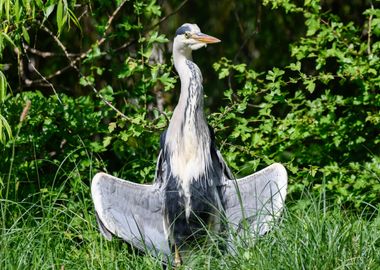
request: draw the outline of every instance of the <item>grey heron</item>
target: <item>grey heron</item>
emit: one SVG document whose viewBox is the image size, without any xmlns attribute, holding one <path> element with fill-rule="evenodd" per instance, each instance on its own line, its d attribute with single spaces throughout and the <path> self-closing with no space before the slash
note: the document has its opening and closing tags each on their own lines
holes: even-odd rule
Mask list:
<svg viewBox="0 0 380 270">
<path fill-rule="evenodd" d="M 248 223 L 251 234 L 261 235 L 271 229 L 272 224 L 280 214 L 284 205 L 287 186 L 287 173 L 284 167 L 278 163 L 273 164 L 260 171 L 241 179 L 235 179 L 215 144 L 213 133 L 206 120 L 203 107 L 203 92 L 201 71 L 192 59 L 192 51 L 206 46 L 206 44 L 221 42 L 216 38 L 202 33 L 197 25 L 186 23 L 177 29 L 173 45 L 173 53 L 174 65 L 179 75 L 181 86 L 180 96 L 167 129 L 161 136 L 161 149 L 158 157 L 154 182 L 150 185 L 138 184 L 117 178 L 105 173 L 97 173 L 92 181 L 91 190 L 97 219 L 101 233 L 110 240 L 113 235 L 120 237 L 143 251 L 151 251 L 156 255 L 163 254 L 170 258 L 175 254 L 174 261 L 178 265 L 181 259 L 180 249 L 190 236 L 196 236 L 205 224 L 212 230 L 218 233 L 222 230 L 223 217 L 227 222 L 227 227 L 238 232 L 242 225 Z"/>
</svg>

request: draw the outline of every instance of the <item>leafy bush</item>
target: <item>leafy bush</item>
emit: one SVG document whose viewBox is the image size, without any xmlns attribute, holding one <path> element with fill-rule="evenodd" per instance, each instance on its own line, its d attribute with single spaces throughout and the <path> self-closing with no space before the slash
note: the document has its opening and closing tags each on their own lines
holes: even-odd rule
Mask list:
<svg viewBox="0 0 380 270">
<path fill-rule="evenodd" d="M 335 15 L 322 12 L 319 5 L 314 1 L 305 3 L 305 7 L 298 7 L 285 1 L 268 1 L 273 7 L 282 6 L 289 12 L 302 12 L 305 16 L 306 36 L 291 46 L 293 61 L 283 68 L 277 68 L 264 72 L 260 72 L 241 64 L 236 65 L 224 58 L 214 65 L 220 79 L 227 78 L 233 80 L 232 87 L 225 91 L 225 95 L 231 104 L 221 109 L 220 115 L 216 114 L 211 117 L 213 123 L 220 129 L 219 136 L 223 137 L 228 144 L 224 150 L 230 165 L 237 169 L 246 165 L 257 167 L 261 164 L 265 165 L 277 160 L 287 163 L 287 167 L 290 172 L 290 192 L 301 192 L 305 186 L 311 186 L 318 191 L 326 186 L 328 192 L 337 202 L 358 207 L 361 203 L 368 202 L 379 203 L 380 195 L 379 130 L 380 82 L 378 73 L 380 69 L 380 43 L 378 39 L 380 35 L 380 10 L 371 8 L 363 13 L 368 23 L 360 27 L 351 22 L 344 23 Z M 365 30 L 368 34 L 365 39 L 362 35 Z"/>
<path fill-rule="evenodd" d="M 0 5 L 1 16 L 4 20 L 1 25 L 0 54 L 3 62 L 10 61 L 16 65 L 2 65 L 6 73 L 1 73 L 0 112 L 5 125 L 0 125 L 0 139 L 4 144 L 1 154 L 3 165 L 0 170 L 2 192 L 8 194 L 9 186 L 13 192 L 9 196 L 22 198 L 46 187 L 58 188 L 68 175 L 63 172 L 74 164 L 79 167 L 76 171 L 87 175 L 71 175 L 73 182 L 82 180 L 88 183 L 94 172 L 100 170 L 118 173 L 131 180 L 144 182 L 153 180 L 155 159 L 158 153 L 159 132 L 165 123 L 165 117 L 153 105 L 154 95 L 158 92 L 157 87 L 163 90 L 173 88 L 175 80 L 169 76 L 171 67 L 153 58 L 160 58 L 162 53 L 157 45 L 168 41 L 163 35 L 159 35 L 153 26 L 150 30 L 143 29 L 143 25 L 149 23 L 156 24 L 161 12 L 155 1 L 121 1 L 113 11 L 113 4 L 106 4 L 101 1 L 76 5 L 65 1 L 31 2 L 18 3 L 9 10 L 13 2 L 9 0 Z M 31 103 L 31 108 L 26 119 L 21 124 L 19 118 L 28 99 Z M 86 19 L 98 22 L 94 36 L 90 28 L 83 36 L 83 27 L 91 27 Z M 16 135 L 12 140 L 6 140 L 6 131 L 11 135 L 11 128 Z M 128 15 L 119 15 L 122 8 L 134 11 Z M 71 55 L 71 50 L 82 50 L 85 45 L 85 53 Z M 82 37 L 82 42 L 78 44 L 78 32 Z M 16 54 L 16 59 L 9 53 L 12 49 Z M 65 192 L 75 192 L 69 186 Z M 151 132 L 157 132 L 156 136 L 151 136 Z"/>
<path fill-rule="evenodd" d="M 43 188 L 58 188 L 67 177 L 67 168 L 71 168 L 79 160 L 85 160 L 78 164 L 78 171 L 84 173 L 94 166 L 101 165 L 93 155 L 107 150 L 95 140 L 96 136 L 104 136 L 108 131 L 107 126 L 101 119 L 109 114 L 109 110 L 96 108 L 99 102 L 94 101 L 89 97 L 71 98 L 65 95 L 59 95 L 62 104 L 58 102 L 56 95 L 46 98 L 39 91 L 20 94 L 6 100 L 2 107 L 3 111 L 8 116 L 8 122 L 17 124 L 27 100 L 30 102 L 31 106 L 23 122 L 18 125 L 13 124 L 15 137 L 7 143 L 1 152 L 2 162 L 0 172 L 4 179 L 11 179 L 10 184 L 14 193 L 11 198 L 17 194 L 22 198 L 29 194 L 37 193 Z M 71 174 L 73 180 L 68 183 L 74 183 L 79 177 Z M 12 153 L 14 146 L 16 151 Z"/>
</svg>

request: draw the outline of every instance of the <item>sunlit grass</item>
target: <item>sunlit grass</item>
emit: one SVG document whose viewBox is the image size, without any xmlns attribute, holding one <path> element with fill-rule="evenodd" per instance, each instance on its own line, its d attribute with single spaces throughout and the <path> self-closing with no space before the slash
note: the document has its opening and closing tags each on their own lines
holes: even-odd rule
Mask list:
<svg viewBox="0 0 380 270">
<path fill-rule="evenodd" d="M 341 211 L 336 205 L 326 209 L 321 209 L 318 200 L 310 198 L 313 202 L 309 207 L 303 210 L 293 211 L 288 209 L 284 214 L 283 220 L 276 229 L 264 236 L 257 239 L 247 238 L 234 242 L 236 253 L 214 258 L 207 253 L 197 252 L 189 259 L 193 269 L 310 269 L 380 269 L 380 218 L 375 210 L 377 216 L 368 221 L 359 215 Z"/>
<path fill-rule="evenodd" d="M 7 219 L 2 226 L 0 240 L 1 244 L 0 259 L 0 269 L 118 269 L 127 269 L 133 266 L 134 269 L 149 269 L 162 267 L 160 262 L 148 256 L 141 256 L 119 240 L 108 242 L 98 233 L 90 202 L 86 201 L 73 203 L 69 199 L 57 201 L 52 205 L 19 203 L 8 202 L 6 212 Z"/>
<path fill-rule="evenodd" d="M 305 195 L 302 201 L 288 202 L 282 218 L 273 231 L 264 236 L 257 238 L 247 237 L 233 241 L 234 252 L 226 252 L 224 240 L 210 241 L 197 246 L 189 252 L 181 269 L 357 269 L 380 269 L 380 217 L 377 209 L 372 207 L 363 214 L 344 211 L 338 206 L 329 204 L 322 196 L 318 197 Z M 137 251 L 119 239 L 114 238 L 111 242 L 105 240 L 98 231 L 90 196 L 89 179 L 81 179 L 75 170 L 68 173 L 62 185 L 51 190 L 45 190 L 33 195 L 33 203 L 23 201 L 19 202 L 3 199 L 1 201 L 1 229 L 0 269 L 165 269 L 160 260 Z M 64 193 L 64 187 L 70 184 L 76 192 Z"/>
</svg>

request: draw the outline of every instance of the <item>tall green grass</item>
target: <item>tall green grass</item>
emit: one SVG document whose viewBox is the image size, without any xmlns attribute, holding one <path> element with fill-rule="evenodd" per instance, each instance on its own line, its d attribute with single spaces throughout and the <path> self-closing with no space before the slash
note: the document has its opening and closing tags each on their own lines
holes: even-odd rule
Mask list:
<svg viewBox="0 0 380 270">
<path fill-rule="evenodd" d="M 196 248 L 190 252 L 181 268 L 190 269 L 380 269 L 380 217 L 377 209 L 373 207 L 364 214 L 353 213 L 341 210 L 339 206 L 331 205 L 322 197 L 305 196 L 306 205 L 296 202 L 289 203 L 282 219 L 273 231 L 264 236 L 255 239 L 250 237 L 234 240 L 235 252 L 227 253 L 211 241 L 208 245 Z M 165 269 L 159 260 L 135 250 L 118 239 L 108 242 L 98 232 L 88 186 L 90 175 L 76 182 L 76 193 L 64 193 L 65 188 L 69 184 L 76 172 L 67 173 L 67 180 L 59 187 L 53 188 L 54 192 L 45 190 L 33 196 L 33 200 L 16 201 L 8 199 L 1 199 L 1 217 L 0 254 L 0 269 Z"/>
<path fill-rule="evenodd" d="M 0 269 L 149 269 L 162 267 L 160 262 L 148 256 L 139 256 L 130 246 L 126 245 L 119 240 L 108 242 L 99 234 L 94 216 L 92 204 L 90 200 L 90 189 L 83 184 L 83 193 L 68 198 L 64 193 L 47 194 L 43 193 L 33 195 L 41 197 L 36 203 L 18 202 L 1 200 L 1 211 L 5 213 L 6 219 L 1 221 L 0 252 Z"/>
<path fill-rule="evenodd" d="M 373 216 L 369 216 L 367 211 L 365 215 L 343 211 L 337 206 L 331 206 L 323 209 L 324 202 L 314 197 L 309 197 L 310 202 L 306 208 L 296 210 L 296 207 L 286 209 L 282 220 L 275 229 L 266 235 L 255 239 L 246 237 L 234 241 L 235 253 L 224 254 L 219 257 L 214 257 L 209 253 L 202 251 L 193 253 L 188 262 L 192 269 L 380 269 L 380 217 L 377 209 L 372 209 Z"/>
</svg>

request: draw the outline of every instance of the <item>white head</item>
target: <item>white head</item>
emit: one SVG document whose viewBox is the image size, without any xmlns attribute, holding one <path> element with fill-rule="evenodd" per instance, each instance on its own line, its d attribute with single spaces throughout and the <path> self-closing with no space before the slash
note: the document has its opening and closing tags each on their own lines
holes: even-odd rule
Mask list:
<svg viewBox="0 0 380 270">
<path fill-rule="evenodd" d="M 205 47 L 207 44 L 220 42 L 220 40 L 216 38 L 202 33 L 197 25 L 193 24 L 186 23 L 177 29 L 174 41 L 173 47 L 173 51 L 177 51 L 187 55 L 191 54 L 191 50 L 196 50 L 200 48 Z"/>
</svg>

